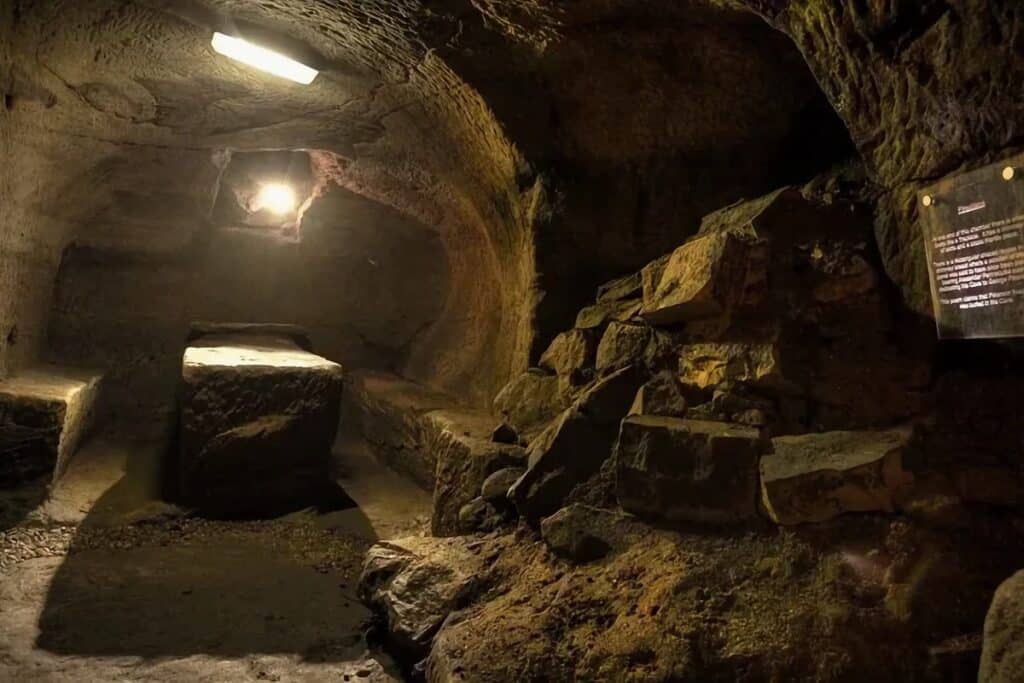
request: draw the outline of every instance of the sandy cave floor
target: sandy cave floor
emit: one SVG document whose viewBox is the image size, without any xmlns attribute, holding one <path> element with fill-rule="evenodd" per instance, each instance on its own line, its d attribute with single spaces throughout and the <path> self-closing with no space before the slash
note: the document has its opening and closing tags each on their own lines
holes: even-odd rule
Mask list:
<svg viewBox="0 0 1024 683">
<path fill-rule="evenodd" d="M 0 680 L 63 681 L 347 681 L 400 681 L 400 673 L 387 656 L 368 648 L 364 636 L 370 612 L 354 597 L 364 552 L 374 540 L 420 533 L 429 522 L 430 495 L 375 462 L 360 442 L 338 446 L 345 473 L 340 483 L 359 506 L 322 515 L 309 510 L 268 521 L 221 522 L 185 517 L 158 501 L 155 471 L 161 453 L 158 443 L 103 436 L 88 443 L 48 498 L 42 483 L 34 491 L 0 492 Z"/>
</svg>

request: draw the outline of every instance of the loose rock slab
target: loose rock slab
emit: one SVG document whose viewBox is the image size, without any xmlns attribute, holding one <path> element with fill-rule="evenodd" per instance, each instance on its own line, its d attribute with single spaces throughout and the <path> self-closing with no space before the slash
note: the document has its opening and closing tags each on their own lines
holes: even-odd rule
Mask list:
<svg viewBox="0 0 1024 683">
<path fill-rule="evenodd" d="M 541 367 L 546 368 L 560 376 L 568 377 L 573 383 L 579 383 L 584 370 L 594 365 L 598 340 L 595 335 L 587 331 L 576 329 L 558 334 L 541 357 L 539 363 Z"/>
<path fill-rule="evenodd" d="M 756 517 L 758 458 L 764 447 L 758 430 L 735 424 L 651 416 L 632 416 L 622 421 L 616 452 L 616 492 L 623 509 L 638 515 L 669 520 L 717 524 L 738 522 Z"/>
<path fill-rule="evenodd" d="M 288 502 L 313 504 L 322 492 L 314 489 L 328 482 L 328 460 L 338 424 L 343 380 L 341 366 L 302 349 L 291 338 L 242 334 L 215 334 L 201 337 L 186 349 L 183 360 L 180 435 L 180 484 L 183 497 L 198 508 L 219 515 L 244 516 Z"/>
<path fill-rule="evenodd" d="M 628 299 L 620 301 L 604 301 L 581 309 L 577 315 L 575 323 L 576 328 L 582 330 L 601 330 L 613 321 L 626 321 L 633 318 L 641 311 L 641 299 Z"/>
<path fill-rule="evenodd" d="M 679 386 L 678 378 L 669 373 L 660 373 L 639 388 L 629 412 L 630 415 L 658 415 L 676 417 L 682 417 L 685 413 L 687 404 Z"/>
<path fill-rule="evenodd" d="M 91 425 L 95 400 L 98 396 L 101 376 L 87 371 L 49 366 L 43 366 L 17 375 L 0 382 L 0 486 L 16 485 L 51 472 L 55 481 L 61 476 Z"/>
<path fill-rule="evenodd" d="M 530 445 L 528 452 L 528 469 L 509 491 L 521 516 L 533 524 L 539 523 L 540 519 L 558 510 L 574 487 L 596 473 L 612 453 L 616 424 L 627 412 L 638 385 L 638 373 L 631 367 L 627 367 L 594 384 L 589 388 L 544 431 Z"/>
<path fill-rule="evenodd" d="M 824 521 L 847 512 L 892 511 L 902 489 L 910 482 L 902 466 L 902 456 L 910 438 L 911 430 L 902 429 L 857 432 L 843 431 L 780 437 L 772 440 L 773 454 L 763 458 L 760 466 L 763 505 L 773 521 L 786 525 Z"/>
</svg>

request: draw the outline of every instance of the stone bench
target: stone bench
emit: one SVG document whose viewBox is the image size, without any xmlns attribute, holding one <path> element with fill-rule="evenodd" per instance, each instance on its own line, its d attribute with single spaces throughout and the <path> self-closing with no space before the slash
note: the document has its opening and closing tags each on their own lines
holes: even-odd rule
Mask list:
<svg viewBox="0 0 1024 683">
<path fill-rule="evenodd" d="M 50 366 L 40 366 L 0 381 L 0 486 L 14 486 L 50 473 L 54 482 L 65 472 L 71 459 L 91 425 L 102 376 L 91 371 Z"/>
<path fill-rule="evenodd" d="M 484 480 L 500 469 L 525 466 L 525 451 L 518 445 L 493 442 L 492 435 L 501 420 L 487 413 L 457 406 L 454 399 L 442 393 L 391 374 L 376 372 L 358 372 L 349 377 L 350 396 L 359 416 L 363 434 L 376 457 L 386 465 L 410 477 L 425 489 L 433 491 L 432 534 L 446 536 L 465 531 L 460 526 L 459 513 L 461 508 L 480 496 Z"/>
<path fill-rule="evenodd" d="M 178 474 L 183 499 L 201 510 L 218 516 L 239 517 L 272 514 L 319 503 L 324 492 L 335 488 L 329 477 L 330 454 L 338 427 L 343 379 L 342 367 L 301 347 L 294 334 L 275 334 L 271 328 L 209 327 L 193 337 L 183 356 Z"/>
</svg>

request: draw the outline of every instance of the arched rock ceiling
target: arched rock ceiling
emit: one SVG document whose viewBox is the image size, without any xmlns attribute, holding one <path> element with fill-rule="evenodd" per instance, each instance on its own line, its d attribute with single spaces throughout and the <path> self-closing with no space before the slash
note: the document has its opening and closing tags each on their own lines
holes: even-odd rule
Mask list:
<svg viewBox="0 0 1024 683">
<path fill-rule="evenodd" d="M 616 269 L 630 268 L 685 238 L 703 211 L 792 179 L 834 160 L 828 145 L 793 151 L 793 133 L 822 118 L 820 94 L 794 46 L 753 14 L 716 2 L 497 0 L 55 0 L 44 2 L 5 0 L 3 23 L 13 46 L 2 81 L 12 107 L 5 115 L 10 157 L 23 158 L 28 179 L 15 180 L 11 194 L 23 197 L 25 225 L 38 213 L 48 213 L 50 243 L 76 241 L 138 249 L 177 248 L 200 228 L 222 161 L 210 151 L 280 148 L 321 150 L 317 165 L 341 184 L 397 207 L 441 231 L 451 252 L 454 297 L 413 373 L 483 399 L 511 372 L 525 365 L 531 348 L 572 308 L 574 294 L 555 306 L 560 292 Z M 288 37 L 322 60 L 323 73 L 309 88 L 280 82 L 214 55 L 208 44 L 211 29 L 253 25 Z M 127 228 L 165 219 L 175 197 L 195 210 L 196 221 L 174 215 L 170 230 L 139 232 Z M 535 312 L 544 289 L 550 313 Z M 158 190 L 167 201 L 145 203 Z"/>
</svg>

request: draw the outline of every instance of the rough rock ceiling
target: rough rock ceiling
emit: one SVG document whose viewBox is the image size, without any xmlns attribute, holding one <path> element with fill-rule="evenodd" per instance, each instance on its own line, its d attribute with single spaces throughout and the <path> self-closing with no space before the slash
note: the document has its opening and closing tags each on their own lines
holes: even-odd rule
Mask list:
<svg viewBox="0 0 1024 683">
<path fill-rule="evenodd" d="M 475 390 L 484 397 L 539 344 L 533 308 L 543 289 L 554 320 L 578 302 L 552 303 L 578 279 L 588 292 L 594 279 L 640 264 L 694 230 L 701 213 L 814 171 L 803 162 L 816 154 L 834 162 L 834 152 L 790 150 L 788 141 L 822 99 L 795 48 L 752 13 L 720 8 L 717 1 L 672 3 L 635 0 L 588 2 L 285 0 L 56 0 L 46 3 L 8 2 L 14 56 L 6 79 L 13 122 L 29 133 L 12 144 L 38 163 L 34 176 L 45 179 L 46 191 L 32 198 L 36 213 L 56 213 L 53 240 L 160 252 L 184 247 L 200 227 L 222 164 L 209 151 L 286 148 L 320 150 L 320 168 L 340 184 L 396 207 L 439 229 L 450 249 L 456 300 L 449 302 L 449 326 L 439 325 L 437 348 L 468 347 L 493 377 Z M 258 27 L 282 36 L 315 56 L 324 72 L 310 88 L 279 82 L 214 55 L 208 44 L 211 29 Z M 479 382 L 478 363 L 466 363 L 466 351 L 431 352 L 422 373 L 453 385 Z M 194 207 L 193 214 L 175 217 L 175 230 L 145 230 L 170 205 Z M 165 201 L 145 203 L 157 191 Z"/>
</svg>

